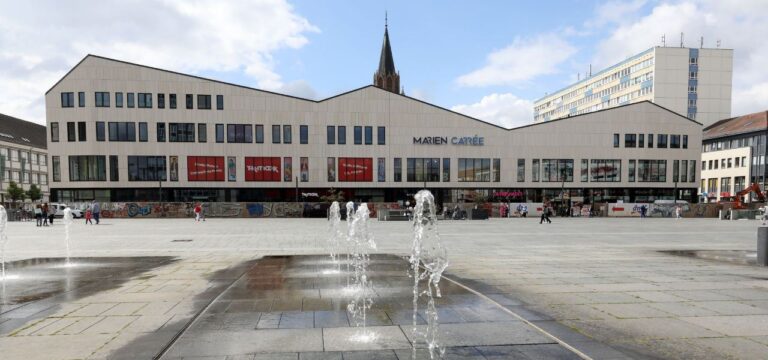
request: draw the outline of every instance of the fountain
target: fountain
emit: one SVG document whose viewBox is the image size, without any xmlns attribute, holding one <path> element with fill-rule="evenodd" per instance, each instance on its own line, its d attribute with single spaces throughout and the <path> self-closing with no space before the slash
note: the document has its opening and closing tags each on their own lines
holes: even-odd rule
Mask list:
<svg viewBox="0 0 768 360">
<path fill-rule="evenodd" d="M 341 218 L 339 202 L 334 201 L 329 209 L 330 233 L 327 242 L 326 247 L 333 262 L 338 264 L 339 249 L 341 240 L 343 236 L 340 225 Z"/>
<path fill-rule="evenodd" d="M 71 266 L 70 259 L 70 227 L 73 222 L 73 217 L 71 209 L 67 207 L 63 211 L 63 220 L 65 231 L 66 255 L 66 261 L 65 266 L 67 267 Z"/>
<path fill-rule="evenodd" d="M 436 212 L 433 195 L 427 190 L 421 190 L 415 195 L 416 203 L 413 213 L 413 221 L 414 235 L 410 260 L 411 268 L 411 275 L 413 279 L 413 329 L 414 335 L 423 336 L 431 358 L 437 357 L 442 358 L 445 349 L 439 345 L 438 338 L 439 323 L 434 298 L 441 297 L 439 283 L 443 272 L 448 265 L 446 249 L 441 245 L 437 228 Z M 417 327 L 418 301 L 421 296 L 425 296 L 427 300 L 426 316 L 427 326 L 425 332 L 419 332 Z M 414 339 L 412 357 L 416 359 L 416 343 Z M 425 289 L 420 289 L 419 284 L 421 280 L 426 280 Z"/>
<path fill-rule="evenodd" d="M 345 204 L 346 211 L 347 235 L 343 244 L 346 255 L 346 270 L 347 286 L 345 290 L 346 292 L 350 292 L 353 290 L 350 286 L 350 273 L 351 269 L 350 267 L 352 246 L 353 244 L 353 232 L 354 234 L 353 220 L 355 213 L 354 204 L 351 200 Z"/>
<path fill-rule="evenodd" d="M 353 290 L 352 298 L 347 308 L 352 324 L 359 329 L 353 340 L 367 342 L 371 341 L 375 339 L 375 335 L 371 334 L 366 331 L 366 316 L 373 303 L 372 297 L 373 293 L 372 283 L 368 277 L 368 267 L 370 260 L 369 255 L 371 250 L 376 250 L 376 244 L 368 228 L 369 214 L 369 210 L 366 203 L 362 203 L 354 215 L 349 227 L 351 265 L 354 271 L 351 275 L 353 282 L 351 286 Z"/>
<path fill-rule="evenodd" d="M 7 220 L 8 222 L 7 212 L 4 206 L 0 205 L 0 262 L 2 269 L 2 275 L 1 280 L 4 281 L 6 280 L 5 262 L 5 246 L 7 241 L 7 237 L 6 233 L 7 229 Z"/>
</svg>

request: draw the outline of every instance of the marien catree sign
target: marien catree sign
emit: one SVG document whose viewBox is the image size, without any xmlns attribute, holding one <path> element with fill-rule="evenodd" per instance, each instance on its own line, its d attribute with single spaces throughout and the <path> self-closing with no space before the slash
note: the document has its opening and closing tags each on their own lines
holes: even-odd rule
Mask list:
<svg viewBox="0 0 768 360">
<path fill-rule="evenodd" d="M 471 137 L 450 137 L 450 144 L 455 145 L 483 146 L 484 146 L 484 137 L 475 136 Z M 447 137 L 431 136 L 433 137 L 413 137 L 413 144 L 430 145 L 444 145 L 449 143 L 449 138 Z"/>
</svg>

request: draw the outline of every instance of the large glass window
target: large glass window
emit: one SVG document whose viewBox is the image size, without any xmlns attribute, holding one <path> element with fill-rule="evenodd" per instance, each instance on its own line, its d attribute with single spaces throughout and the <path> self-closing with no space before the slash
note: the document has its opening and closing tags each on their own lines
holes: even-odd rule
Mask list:
<svg viewBox="0 0 768 360">
<path fill-rule="evenodd" d="M 377 158 L 377 176 L 378 182 L 384 182 L 386 181 L 385 158 Z"/>
<path fill-rule="evenodd" d="M 264 143 L 264 126 L 262 125 L 256 125 L 255 128 L 255 142 L 258 143 Z"/>
<path fill-rule="evenodd" d="M 353 130 L 354 134 L 354 143 L 355 145 L 359 145 L 362 144 L 362 126 L 354 126 Z"/>
<path fill-rule="evenodd" d="M 539 182 L 540 178 L 540 160 L 538 159 L 532 159 L 532 181 L 535 182 Z"/>
<path fill-rule="evenodd" d="M 450 180 L 451 160 L 450 158 L 443 158 L 442 171 L 442 181 L 445 182 L 449 182 Z"/>
<path fill-rule="evenodd" d="M 353 182 L 372 182 L 373 175 L 372 164 L 372 158 L 338 158 L 338 181 Z"/>
<path fill-rule="evenodd" d="M 440 158 L 407 158 L 407 182 L 422 182 L 426 181 L 435 182 L 440 181 Z"/>
<path fill-rule="evenodd" d="M 308 144 L 308 126 L 306 125 L 300 125 L 300 144 Z"/>
<path fill-rule="evenodd" d="M 620 147 L 620 134 L 613 134 L 613 147 L 616 148 Z"/>
<path fill-rule="evenodd" d="M 121 108 L 123 107 L 123 93 L 121 92 L 116 92 L 115 95 L 115 103 L 116 107 Z"/>
<path fill-rule="evenodd" d="M 720 192 L 723 193 L 730 193 L 730 182 L 731 178 L 729 177 L 724 177 L 720 179 Z"/>
<path fill-rule="evenodd" d="M 69 156 L 69 181 L 106 181 L 106 156 Z"/>
<path fill-rule="evenodd" d="M 645 142 L 645 134 L 638 134 L 638 147 L 640 148 L 644 148 Z"/>
<path fill-rule="evenodd" d="M 83 142 L 87 141 L 86 136 L 86 132 L 87 134 L 86 127 L 86 123 L 84 122 L 79 122 L 77 123 L 78 127 L 78 141 Z"/>
<path fill-rule="evenodd" d="M 109 122 L 108 125 L 109 137 L 109 141 L 130 142 L 136 141 L 135 123 L 131 122 Z"/>
<path fill-rule="evenodd" d="M 335 126 L 327 126 L 327 144 L 335 144 L 335 140 L 336 130 Z"/>
<path fill-rule="evenodd" d="M 95 106 L 98 107 L 110 107 L 110 93 L 108 92 L 95 92 Z"/>
<path fill-rule="evenodd" d="M 280 135 L 280 125 L 272 125 L 272 143 L 275 144 L 279 144 L 281 136 Z"/>
<path fill-rule="evenodd" d="M 166 160 L 165 156 L 128 156 L 128 169 L 129 181 L 167 181 L 166 175 L 167 173 L 166 166 Z"/>
<path fill-rule="evenodd" d="M 138 108 L 152 108 L 152 94 L 150 93 L 138 93 Z"/>
<path fill-rule="evenodd" d="M 50 128 L 51 138 L 51 142 L 59 142 L 59 123 L 57 122 L 52 122 Z"/>
<path fill-rule="evenodd" d="M 573 182 L 573 173 L 574 161 L 571 159 L 541 159 L 542 173 L 541 182 Z"/>
<path fill-rule="evenodd" d="M 487 158 L 458 158 L 458 182 L 491 182 L 491 159 Z"/>
<path fill-rule="evenodd" d="M 216 95 L 217 110 L 223 110 L 224 108 L 224 100 L 223 95 Z"/>
<path fill-rule="evenodd" d="M 61 180 L 60 160 L 60 156 L 52 156 L 52 181 L 56 182 L 60 182 Z"/>
<path fill-rule="evenodd" d="M 686 160 L 681 160 L 680 175 L 680 182 L 687 182 L 688 180 L 688 161 Z"/>
<path fill-rule="evenodd" d="M 679 160 L 674 160 L 673 163 L 673 177 L 672 181 L 674 182 L 678 182 L 679 180 Z"/>
<path fill-rule="evenodd" d="M 148 140 L 148 127 L 146 122 L 139 122 L 139 141 L 142 142 L 147 142 Z"/>
<path fill-rule="evenodd" d="M 591 159 L 590 176 L 590 182 L 621 182 L 621 159 Z"/>
<path fill-rule="evenodd" d="M 517 162 L 517 182 L 524 182 L 525 180 L 525 159 L 518 159 Z"/>
<path fill-rule="evenodd" d="M 166 128 L 165 123 L 157 123 L 157 142 L 165 142 L 166 140 Z"/>
<path fill-rule="evenodd" d="M 193 103 L 194 99 L 193 94 L 187 94 L 185 95 L 186 109 L 193 109 Z"/>
<path fill-rule="evenodd" d="M 286 144 L 291 144 L 292 142 L 292 129 L 291 125 L 283 125 L 283 143 Z"/>
<path fill-rule="evenodd" d="M 345 145 L 346 143 L 346 126 L 338 126 L 338 130 L 337 143 L 340 145 Z"/>
<path fill-rule="evenodd" d="M 629 160 L 629 164 L 628 169 L 629 170 L 628 175 L 628 181 L 631 182 L 635 182 L 636 166 L 636 160 L 632 159 L 633 160 Z"/>
<path fill-rule="evenodd" d="M 581 159 L 581 169 L 580 178 L 581 182 L 588 182 L 589 180 L 589 160 L 587 159 Z"/>
<path fill-rule="evenodd" d="M 695 183 L 696 181 L 696 161 L 694 160 L 690 160 L 689 163 L 689 181 Z"/>
<path fill-rule="evenodd" d="M 177 95 L 175 94 L 169 94 L 169 108 L 172 109 L 176 109 L 177 107 Z"/>
<path fill-rule="evenodd" d="M 365 126 L 365 144 L 367 145 L 371 145 L 373 141 L 372 139 L 373 137 L 373 128 L 370 126 Z"/>
<path fill-rule="evenodd" d="M 109 165 L 110 181 L 119 181 L 119 171 L 118 160 L 118 156 L 114 155 L 110 155 L 109 158 Z"/>
<path fill-rule="evenodd" d="M 625 134 L 625 148 L 635 148 L 636 146 L 636 134 Z"/>
<path fill-rule="evenodd" d="M 653 138 L 654 140 L 654 134 L 648 134 L 648 148 L 653 148 L 654 143 Z"/>
<path fill-rule="evenodd" d="M 85 92 L 78 92 L 78 106 L 81 107 L 85 107 L 86 105 L 86 97 Z"/>
<path fill-rule="evenodd" d="M 394 182 L 401 182 L 402 180 L 402 159 L 400 158 L 394 158 L 393 165 L 393 178 Z"/>
<path fill-rule="evenodd" d="M 494 159 L 493 160 L 493 181 L 496 182 L 500 182 L 500 172 L 501 174 L 500 165 L 500 159 L 496 158 Z"/>
<path fill-rule="evenodd" d="M 198 109 L 211 109 L 211 95 L 197 95 L 197 104 Z"/>
<path fill-rule="evenodd" d="M 658 134 L 657 139 L 657 148 L 667 148 L 667 143 L 668 135 L 666 134 Z"/>
<path fill-rule="evenodd" d="M 61 106 L 64 108 L 69 108 L 74 107 L 74 93 L 72 92 L 62 92 L 61 95 Z"/>
<path fill-rule="evenodd" d="M 687 149 L 688 147 L 688 135 L 682 135 L 682 147 L 683 149 Z"/>
<path fill-rule="evenodd" d="M 681 143 L 680 142 L 680 135 L 670 135 L 670 148 L 680 148 Z"/>
<path fill-rule="evenodd" d="M 198 133 L 198 142 L 201 143 L 206 143 L 207 141 L 207 124 L 203 123 L 198 123 L 197 127 Z"/>
<path fill-rule="evenodd" d="M 67 140 L 70 142 L 75 142 L 77 134 L 76 133 L 76 127 L 75 122 L 67 122 Z"/>
<path fill-rule="evenodd" d="M 667 160 L 637 160 L 637 181 L 642 182 L 666 182 L 666 168 Z"/>
<path fill-rule="evenodd" d="M 127 107 L 130 108 L 134 108 L 135 106 L 135 94 L 133 93 L 127 93 Z"/>
<path fill-rule="evenodd" d="M 223 143 L 224 141 L 224 124 L 216 124 L 215 127 L 215 138 L 217 143 Z"/>
<path fill-rule="evenodd" d="M 227 143 L 252 143 L 253 139 L 252 138 L 253 130 L 252 125 L 248 124 L 227 124 Z"/>
<path fill-rule="evenodd" d="M 160 109 L 164 109 L 165 107 L 165 94 L 159 93 L 158 95 L 157 93 L 158 104 L 158 108 Z"/>
<path fill-rule="evenodd" d="M 386 143 L 386 128 L 382 126 L 378 126 L 380 127 L 377 127 L 377 144 L 380 145 L 385 145 Z"/>
<path fill-rule="evenodd" d="M 169 142 L 195 142 L 195 123 L 169 123 Z"/>
</svg>

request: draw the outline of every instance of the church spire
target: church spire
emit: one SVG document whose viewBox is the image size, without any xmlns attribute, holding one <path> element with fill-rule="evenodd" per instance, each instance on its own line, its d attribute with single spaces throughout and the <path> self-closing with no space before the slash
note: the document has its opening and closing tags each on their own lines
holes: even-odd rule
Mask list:
<svg viewBox="0 0 768 360">
<path fill-rule="evenodd" d="M 388 18 L 385 11 L 385 27 L 384 38 L 381 51 L 379 64 L 377 72 L 374 75 L 374 85 L 394 93 L 400 93 L 400 78 L 395 66 L 388 33 Z"/>
</svg>

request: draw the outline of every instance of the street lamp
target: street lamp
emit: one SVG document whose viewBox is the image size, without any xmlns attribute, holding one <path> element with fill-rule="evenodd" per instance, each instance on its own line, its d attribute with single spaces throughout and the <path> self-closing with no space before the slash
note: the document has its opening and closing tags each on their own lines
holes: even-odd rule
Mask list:
<svg viewBox="0 0 768 360">
<path fill-rule="evenodd" d="M 562 182 L 561 187 L 561 191 L 560 195 L 561 199 L 561 211 L 563 211 L 565 205 L 564 192 L 564 185 L 566 178 L 566 170 L 565 168 L 561 168 L 561 180 Z"/>
</svg>

